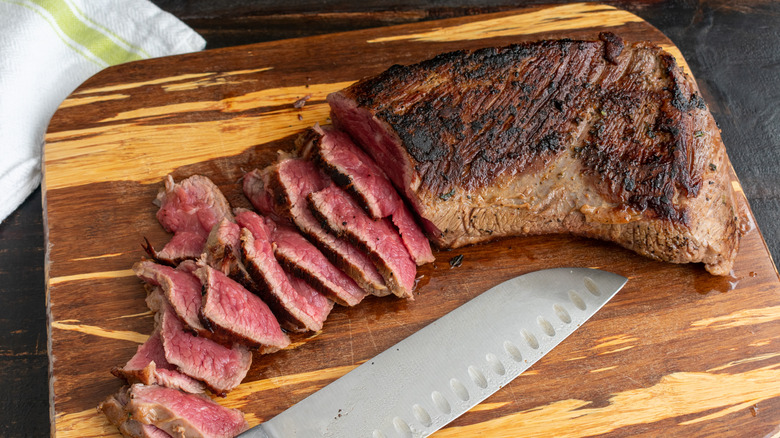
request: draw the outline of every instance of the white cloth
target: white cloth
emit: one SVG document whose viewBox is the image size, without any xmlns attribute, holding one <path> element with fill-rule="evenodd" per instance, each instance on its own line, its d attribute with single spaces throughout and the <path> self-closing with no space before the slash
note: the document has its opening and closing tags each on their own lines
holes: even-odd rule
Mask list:
<svg viewBox="0 0 780 438">
<path fill-rule="evenodd" d="M 176 18 L 146 0 L 0 0 L 0 223 L 16 209 L 39 184 L 41 179 L 41 155 L 44 136 L 51 117 L 62 102 L 77 86 L 105 67 L 135 60 L 198 51 L 205 47 L 204 39 Z"/>
</svg>

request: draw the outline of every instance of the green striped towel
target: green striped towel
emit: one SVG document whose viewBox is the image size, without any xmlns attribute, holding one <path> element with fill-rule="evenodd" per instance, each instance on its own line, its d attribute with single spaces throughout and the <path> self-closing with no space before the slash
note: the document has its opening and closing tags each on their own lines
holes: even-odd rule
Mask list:
<svg viewBox="0 0 780 438">
<path fill-rule="evenodd" d="M 49 120 L 61 102 L 82 82 L 105 67 L 135 60 L 197 51 L 204 48 L 206 42 L 184 23 L 145 0 L 0 0 L 0 157 L 0 222 L 14 211 L 40 183 L 43 140 Z"/>
</svg>

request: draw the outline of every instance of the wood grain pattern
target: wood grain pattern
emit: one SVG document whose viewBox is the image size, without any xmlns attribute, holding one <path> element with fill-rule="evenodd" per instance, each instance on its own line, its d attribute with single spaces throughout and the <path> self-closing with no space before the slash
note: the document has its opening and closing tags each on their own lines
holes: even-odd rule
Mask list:
<svg viewBox="0 0 780 438">
<path fill-rule="evenodd" d="M 326 94 L 364 76 L 380 72 L 392 64 L 415 62 L 447 50 L 479 47 L 552 37 L 593 38 L 606 26 L 629 40 L 650 40 L 673 50 L 673 44 L 656 30 L 629 13 L 605 6 L 581 4 L 555 8 L 536 7 L 526 10 L 253 45 L 128 64 L 108 69 L 85 83 L 56 113 L 47 136 L 44 189 L 49 250 L 47 268 L 51 346 L 53 434 L 60 437 L 117 436 L 117 432 L 94 408 L 121 385 L 107 370 L 128 360 L 153 326 L 140 282 L 127 271 L 143 254 L 140 244 L 145 236 L 158 246 L 170 238 L 155 221 L 152 201 L 166 173 L 178 179 L 197 173 L 210 176 L 235 206 L 248 206 L 237 183 L 244 172 L 273 161 L 277 150 L 290 148 L 295 134 L 316 122 L 327 123 Z M 264 421 L 491 286 L 522 273 L 555 266 L 597 266 L 630 277 L 629 285 L 588 323 L 519 378 L 435 436 L 650 436 L 735 435 L 743 427 L 762 435 L 771 434 L 780 422 L 780 350 L 780 281 L 758 230 L 745 237 L 731 278 L 712 277 L 700 266 L 680 266 L 651 261 L 606 243 L 563 236 L 517 238 L 436 254 L 437 262 L 420 268 L 422 277 L 413 302 L 373 296 L 355 308 L 336 308 L 320 333 L 296 336 L 291 347 L 272 355 L 257 357 L 244 383 L 219 403 L 244 410 L 251 425 Z M 448 260 L 456 254 L 464 254 L 463 265 L 450 270 Z M 291 103 L 311 93 L 305 108 L 295 110 Z M 564 12 L 575 25 L 555 27 Z M 457 39 L 444 38 L 454 29 L 467 30 Z"/>
</svg>

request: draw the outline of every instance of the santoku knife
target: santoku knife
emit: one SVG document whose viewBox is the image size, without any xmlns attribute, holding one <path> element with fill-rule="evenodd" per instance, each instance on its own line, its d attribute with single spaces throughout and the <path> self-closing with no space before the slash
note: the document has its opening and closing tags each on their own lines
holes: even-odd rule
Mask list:
<svg viewBox="0 0 780 438">
<path fill-rule="evenodd" d="M 525 274 L 502 283 L 483 293 L 380 354 L 266 422 L 240 435 L 245 438 L 330 437 L 403 438 L 428 436 L 488 397 L 526 370 L 580 326 L 617 293 L 628 280 L 624 277 L 597 269 L 579 268 L 555 268 Z"/>
</svg>

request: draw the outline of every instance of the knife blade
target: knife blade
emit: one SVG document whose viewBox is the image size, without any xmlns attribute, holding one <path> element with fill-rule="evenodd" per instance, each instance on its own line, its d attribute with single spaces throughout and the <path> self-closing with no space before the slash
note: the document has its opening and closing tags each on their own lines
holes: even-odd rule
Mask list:
<svg viewBox="0 0 780 438">
<path fill-rule="evenodd" d="M 524 274 L 493 287 L 442 317 L 271 419 L 238 436 L 244 438 L 330 437 L 404 438 L 426 437 L 447 424 L 500 389 L 526 370 L 583 324 L 616 294 L 627 281 L 625 277 L 597 269 L 585 268 L 554 268 Z"/>
</svg>

